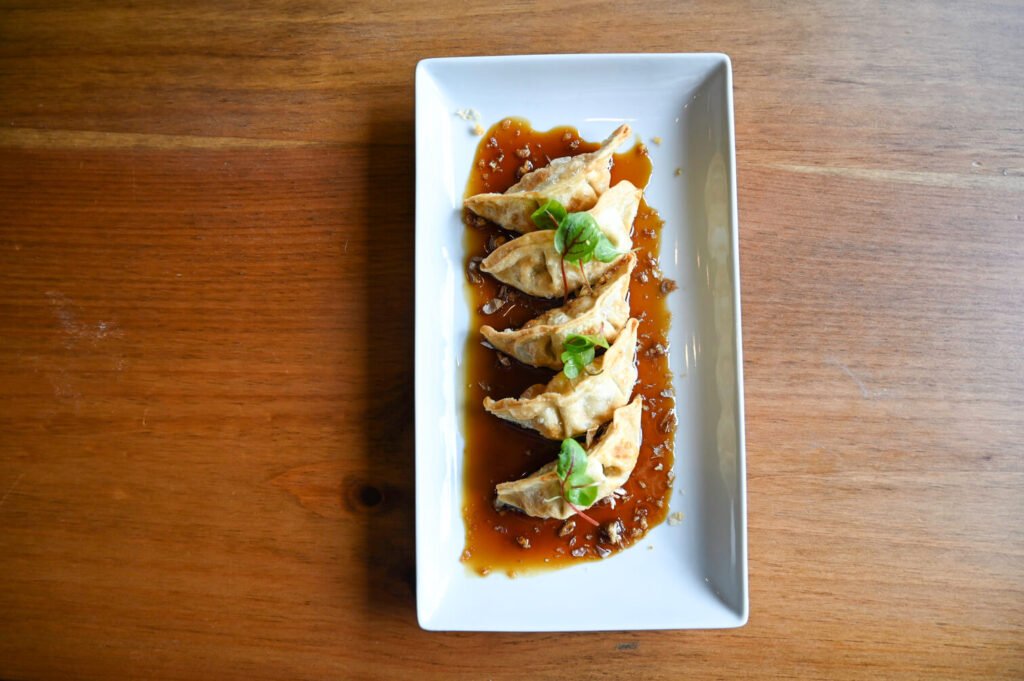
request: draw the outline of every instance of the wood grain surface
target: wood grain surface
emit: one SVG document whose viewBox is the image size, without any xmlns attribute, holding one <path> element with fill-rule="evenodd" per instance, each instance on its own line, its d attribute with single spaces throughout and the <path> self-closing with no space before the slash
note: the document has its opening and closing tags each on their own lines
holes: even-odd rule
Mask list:
<svg viewBox="0 0 1024 681">
<path fill-rule="evenodd" d="M 1006 2 L 644 2 L 628 8 L 605 3 L 302 2 L 59 2 L 0 5 L 0 679 L 596 678 L 987 679 L 1024 677 L 1024 6 Z M 530 635 L 440 634 L 419 631 L 414 610 L 412 376 L 413 68 L 427 56 L 578 51 L 724 51 L 734 63 L 748 438 L 751 620 L 735 631 Z"/>
</svg>

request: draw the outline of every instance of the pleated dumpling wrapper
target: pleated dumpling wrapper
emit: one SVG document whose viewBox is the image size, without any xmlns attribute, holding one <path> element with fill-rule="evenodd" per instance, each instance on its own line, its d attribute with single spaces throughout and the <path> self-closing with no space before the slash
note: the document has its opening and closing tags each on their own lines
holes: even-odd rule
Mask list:
<svg viewBox="0 0 1024 681">
<path fill-rule="evenodd" d="M 555 230 L 540 230 L 516 238 L 498 247 L 481 262 L 479 270 L 530 295 L 547 298 L 563 296 L 580 288 L 583 284 L 583 274 L 577 264 L 565 263 L 566 282 L 563 282 L 561 255 L 554 249 Z M 616 250 L 624 254 L 632 249 L 631 232 L 643 191 L 624 179 L 603 194 L 596 205 L 588 211 Z M 594 283 L 610 269 L 617 260 L 607 263 L 593 259 L 582 266 L 588 283 Z"/>
<path fill-rule="evenodd" d="M 504 193 L 482 193 L 467 198 L 463 203 L 469 210 L 510 230 L 525 233 L 535 231 L 537 228 L 530 217 L 546 199 L 556 199 L 571 212 L 587 210 L 596 204 L 599 196 L 609 189 L 612 154 L 632 134 L 629 125 L 622 125 L 613 132 L 595 152 L 557 158 L 548 165 L 528 173 Z"/>
<path fill-rule="evenodd" d="M 614 341 L 630 316 L 627 298 L 631 275 L 637 263 L 636 254 L 628 253 L 596 283 L 592 293 L 579 296 L 566 305 L 548 311 L 528 322 L 520 329 L 499 331 L 488 325 L 481 327 L 480 332 L 496 349 L 532 366 L 560 369 L 564 366 L 561 357 L 565 340 L 571 334 L 600 336 L 610 343 Z"/>
<path fill-rule="evenodd" d="M 642 406 L 642 397 L 638 395 L 629 405 L 618 408 L 614 413 L 613 420 L 603 435 L 587 453 L 587 475 L 599 485 L 595 503 L 612 494 L 614 490 L 625 484 L 635 467 L 642 438 L 641 422 Z M 501 483 L 496 486 L 497 502 L 514 507 L 533 517 L 564 519 L 572 516 L 576 512 L 562 496 L 562 486 L 556 471 L 557 462 L 550 462 L 526 478 L 510 482 Z"/>
<path fill-rule="evenodd" d="M 583 434 L 602 425 L 610 419 L 614 411 L 628 402 L 637 378 L 635 357 L 638 321 L 634 318 L 629 320 L 608 350 L 589 365 L 573 380 L 560 371 L 548 384 L 537 384 L 530 387 L 518 398 L 507 398 L 496 401 L 487 396 L 482 405 L 489 412 L 501 418 L 538 431 L 543 437 L 559 440 Z"/>
</svg>

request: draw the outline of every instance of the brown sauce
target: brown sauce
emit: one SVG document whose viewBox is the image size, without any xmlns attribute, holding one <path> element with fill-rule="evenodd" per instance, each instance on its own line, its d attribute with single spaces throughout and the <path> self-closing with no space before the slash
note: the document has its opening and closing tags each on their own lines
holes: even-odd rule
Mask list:
<svg viewBox="0 0 1024 681">
<path fill-rule="evenodd" d="M 637 351 L 639 379 L 635 390 L 645 398 L 642 420 L 643 442 L 635 470 L 624 487 L 627 495 L 617 498 L 614 509 L 604 500 L 586 512 L 602 525 L 619 518 L 626 529 L 620 546 L 602 542 L 599 529 L 575 516 L 575 531 L 559 536 L 565 520 L 536 519 L 513 510 L 495 510 L 495 485 L 523 477 L 556 458 L 560 444 L 486 413 L 481 403 L 486 395 L 496 399 L 518 395 L 532 384 L 548 382 L 556 372 L 526 366 L 481 344 L 482 336 L 470 332 L 465 351 L 466 381 L 464 479 L 466 546 L 461 560 L 482 575 L 498 569 L 511 575 L 541 568 L 564 567 L 577 561 L 599 559 L 634 544 L 666 517 L 671 486 L 675 421 L 675 402 L 667 354 L 670 317 L 658 263 L 662 223 L 656 211 L 642 201 L 634 225 L 633 241 L 639 260 L 630 285 L 630 314 L 640 320 Z M 525 161 L 515 153 L 528 145 L 533 168 L 543 167 L 553 158 L 593 151 L 600 144 L 581 140 L 575 128 L 560 127 L 544 132 L 535 131 L 523 119 L 509 118 L 494 125 L 480 140 L 465 196 L 486 192 L 503 192 L 518 180 L 517 173 Z M 545 300 L 506 290 L 509 302 L 492 314 L 482 312 L 485 303 L 498 296 L 502 285 L 488 275 L 467 276 L 472 330 L 486 323 L 499 329 L 516 328 L 546 310 L 564 303 L 563 299 Z M 467 212 L 465 236 L 466 268 L 472 258 L 487 255 L 499 240 L 518 236 Z M 640 143 L 613 158 L 612 185 L 624 179 L 645 188 L 653 169 L 645 147 Z"/>
</svg>

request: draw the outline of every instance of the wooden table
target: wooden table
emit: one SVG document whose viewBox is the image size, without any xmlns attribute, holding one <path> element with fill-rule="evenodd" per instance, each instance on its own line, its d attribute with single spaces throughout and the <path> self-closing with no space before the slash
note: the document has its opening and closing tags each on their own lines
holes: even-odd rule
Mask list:
<svg viewBox="0 0 1024 681">
<path fill-rule="evenodd" d="M 1024 667 L 1024 9 L 1020 2 L 930 3 L 639 3 L 616 10 L 604 3 L 536 4 L 377 2 L 87 3 L 70 0 L 45 8 L 10 2 L 0 16 L 0 677 L 7 679 L 585 678 L 678 679 L 723 678 L 1022 678 Z M 751 620 L 736 631 L 533 635 L 431 634 L 418 630 L 414 612 L 412 376 L 413 68 L 423 56 L 579 51 L 725 51 L 734 59 L 740 195 L 749 479 Z"/>
</svg>

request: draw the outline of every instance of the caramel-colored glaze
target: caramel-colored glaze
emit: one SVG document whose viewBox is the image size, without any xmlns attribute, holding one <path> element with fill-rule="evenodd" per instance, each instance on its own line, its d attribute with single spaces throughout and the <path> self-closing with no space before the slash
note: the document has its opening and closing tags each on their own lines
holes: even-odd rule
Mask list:
<svg viewBox="0 0 1024 681">
<path fill-rule="evenodd" d="M 461 559 L 482 575 L 498 569 L 512 575 L 539 568 L 562 567 L 581 560 L 596 559 L 607 550 L 614 552 L 634 544 L 667 516 L 671 484 L 675 403 L 667 355 L 652 349 L 668 347 L 669 312 L 658 266 L 662 222 L 656 211 L 642 201 L 634 226 L 633 240 L 639 261 L 630 286 L 631 315 L 639 319 L 637 392 L 644 397 L 643 442 L 637 464 L 614 508 L 602 501 L 586 512 L 601 525 L 617 518 L 625 525 L 624 542 L 616 546 L 601 541 L 600 529 L 575 516 L 575 530 L 560 537 L 564 521 L 532 518 L 514 510 L 495 510 L 495 484 L 528 475 L 557 456 L 559 444 L 486 413 L 481 403 L 486 395 L 496 399 L 518 395 L 532 384 L 549 382 L 555 372 L 526 366 L 483 345 L 480 335 L 471 332 L 465 348 L 464 377 L 466 382 L 464 476 L 466 547 Z M 523 119 L 509 118 L 494 125 L 480 140 L 465 196 L 486 192 L 503 192 L 518 180 L 517 171 L 524 162 L 515 152 L 528 146 L 533 167 L 545 166 L 550 159 L 595 150 L 600 144 L 581 140 L 576 129 L 562 126 L 545 132 L 534 131 Z M 481 312 L 485 303 L 498 295 L 502 285 L 487 275 L 466 278 L 471 310 L 471 330 L 486 323 L 498 329 L 517 328 L 543 311 L 564 303 L 533 298 L 514 290 L 508 303 L 491 315 Z M 466 267 L 472 258 L 486 255 L 499 240 L 518 236 L 467 212 L 465 236 Z M 644 145 L 640 143 L 613 158 L 612 184 L 625 179 L 642 188 L 647 184 L 653 169 Z M 583 548 L 584 556 L 571 555 Z"/>
</svg>

